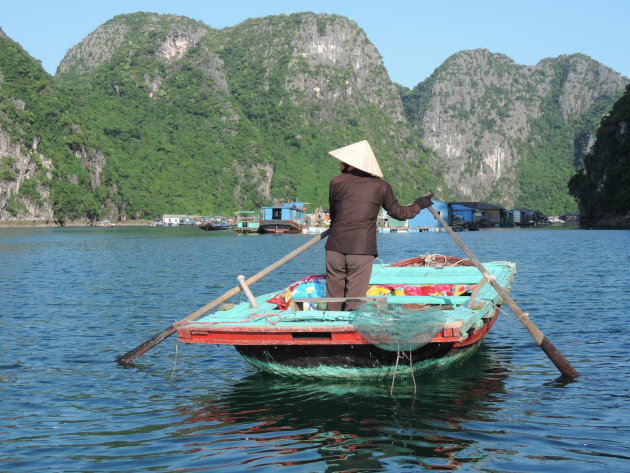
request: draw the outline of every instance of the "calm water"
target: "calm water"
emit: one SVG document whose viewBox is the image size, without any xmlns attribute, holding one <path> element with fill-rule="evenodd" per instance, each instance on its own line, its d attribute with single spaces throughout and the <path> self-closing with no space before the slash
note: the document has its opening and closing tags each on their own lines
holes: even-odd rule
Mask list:
<svg viewBox="0 0 630 473">
<path fill-rule="evenodd" d="M 3 332 L 0 344 L 0 471 L 15 472 L 239 472 L 411 472 L 428 470 L 490 472 L 630 472 L 630 364 L 627 346 L 627 322 L 630 312 L 630 231 L 595 231 L 548 229 L 479 231 L 459 234 L 481 261 L 511 260 L 517 262 L 517 275 L 511 296 L 583 376 L 567 383 L 507 308 L 477 354 L 457 369 L 441 375 L 420 378 L 416 396 L 411 384 L 397 384 L 392 395 L 387 384 L 337 384 L 280 380 L 257 373 L 231 347 L 185 346 L 171 337 L 124 370 L 112 360 L 235 286 L 239 273 L 249 277 L 313 237 L 309 235 L 271 236 L 210 233 L 183 228 L 0 229 L 0 317 Z M 387 262 L 426 252 L 463 255 L 446 233 L 378 235 L 381 258 Z M 302 276 L 323 270 L 323 247 L 321 243 L 251 287 L 255 294 L 279 289 Z"/>
</svg>

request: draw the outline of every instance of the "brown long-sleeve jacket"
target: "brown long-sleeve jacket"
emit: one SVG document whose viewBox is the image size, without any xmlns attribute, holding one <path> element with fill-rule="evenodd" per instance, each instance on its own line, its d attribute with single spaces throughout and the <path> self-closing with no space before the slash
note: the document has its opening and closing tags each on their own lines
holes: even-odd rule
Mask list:
<svg viewBox="0 0 630 473">
<path fill-rule="evenodd" d="M 403 220 L 415 217 L 420 211 L 419 205 L 415 203 L 405 206 L 400 205 L 393 192 L 391 187 L 386 181 L 354 169 L 353 171 L 345 172 L 331 179 L 329 191 L 329 200 L 331 223 L 331 230 L 325 248 L 330 250 L 345 254 L 358 254 L 378 256 L 376 240 L 376 228 L 378 212 L 382 206 L 394 219 Z"/>
</svg>

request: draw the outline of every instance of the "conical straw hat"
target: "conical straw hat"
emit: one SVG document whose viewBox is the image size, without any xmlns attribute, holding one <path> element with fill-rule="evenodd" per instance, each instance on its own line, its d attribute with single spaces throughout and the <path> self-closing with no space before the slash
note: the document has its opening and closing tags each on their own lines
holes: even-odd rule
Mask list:
<svg viewBox="0 0 630 473">
<path fill-rule="evenodd" d="M 382 172 L 370 145 L 367 140 L 364 140 L 329 152 L 329 154 L 343 162 L 363 171 L 378 177 L 383 177 Z"/>
</svg>

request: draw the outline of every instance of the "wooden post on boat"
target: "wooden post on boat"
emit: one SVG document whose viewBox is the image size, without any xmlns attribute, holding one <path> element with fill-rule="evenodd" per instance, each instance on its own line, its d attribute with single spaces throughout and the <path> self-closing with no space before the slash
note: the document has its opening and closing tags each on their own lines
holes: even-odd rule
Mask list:
<svg viewBox="0 0 630 473">
<path fill-rule="evenodd" d="M 257 308 L 258 304 L 255 299 L 249 287 L 246 282 L 245 276 L 240 274 L 237 278 L 237 279 L 241 288 L 244 292 L 249 301 L 252 308 Z"/>
<path fill-rule="evenodd" d="M 563 375 L 572 378 L 577 378 L 579 374 L 568 361 L 553 345 L 536 326 L 529 318 L 529 314 L 522 311 L 509 295 L 507 291 L 497 282 L 495 277 L 488 272 L 483 265 L 444 220 L 442 216 L 431 206 L 427 208 L 465 253 L 473 264 L 478 268 L 487 280 L 495 289 L 501 297 L 508 305 L 536 342 Z"/>
<path fill-rule="evenodd" d="M 134 360 L 170 336 L 176 332 L 175 323 L 158 334 L 123 355 L 119 356 L 115 361 L 123 366 L 127 366 Z M 253 284 L 265 276 L 328 236 L 330 230 L 326 230 L 282 258 L 245 281 L 244 282 L 246 286 Z M 229 290 L 221 296 L 182 319 L 179 323 L 191 321 L 195 320 L 235 295 L 242 289 L 240 285 Z"/>
</svg>

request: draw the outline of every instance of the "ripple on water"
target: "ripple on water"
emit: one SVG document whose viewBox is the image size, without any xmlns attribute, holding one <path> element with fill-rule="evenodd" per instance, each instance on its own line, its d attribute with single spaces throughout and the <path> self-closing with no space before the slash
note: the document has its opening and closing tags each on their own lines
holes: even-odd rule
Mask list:
<svg viewBox="0 0 630 473">
<path fill-rule="evenodd" d="M 253 275 L 311 238 L 305 235 L 275 238 L 209 235 L 196 229 L 112 229 L 0 229 L 0 276 L 3 286 L 0 308 L 4 342 L 0 347 L 0 457 L 5 471 L 124 472 L 169 471 L 270 471 L 279 467 L 288 472 L 397 471 L 447 470 L 508 472 L 523 471 L 624 471 L 630 458 L 627 436 L 630 408 L 627 376 L 630 358 L 612 336 L 623 331 L 630 295 L 626 288 L 630 273 L 630 232 L 566 231 L 486 231 L 461 234 L 467 244 L 483 261 L 510 260 L 517 262 L 517 275 L 511 296 L 582 374 L 575 382 L 566 382 L 507 308 L 479 352 L 464 364 L 442 375 L 418 377 L 418 394 L 407 380 L 399 379 L 390 394 L 390 383 L 334 383 L 285 380 L 257 374 L 231 347 L 187 346 L 168 339 L 123 370 L 113 359 L 235 286 L 237 274 Z M 461 254 L 446 234 L 378 235 L 382 259 L 389 261 L 424 252 Z M 252 286 L 255 293 L 276 291 L 303 275 L 323 272 L 323 250 L 316 247 Z"/>
</svg>

